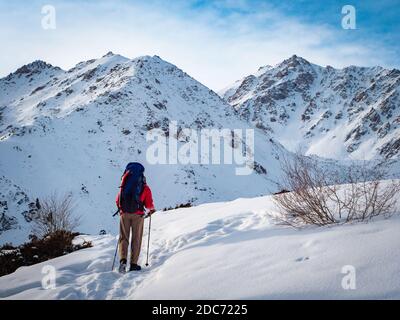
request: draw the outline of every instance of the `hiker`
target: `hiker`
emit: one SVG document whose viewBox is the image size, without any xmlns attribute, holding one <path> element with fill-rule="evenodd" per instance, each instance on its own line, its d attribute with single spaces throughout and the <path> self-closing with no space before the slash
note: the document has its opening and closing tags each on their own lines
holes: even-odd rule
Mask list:
<svg viewBox="0 0 400 320">
<path fill-rule="evenodd" d="M 145 216 L 144 209 L 148 210 L 147 216 L 152 215 L 155 211 L 150 187 L 146 183 L 146 179 L 144 175 L 144 167 L 139 163 L 134 162 L 128 164 L 125 170 L 121 180 L 120 190 L 117 196 L 116 201 L 120 214 L 120 227 L 119 248 L 120 264 L 119 271 L 123 273 L 126 271 L 127 260 L 130 234 L 132 234 L 131 247 L 130 271 L 138 271 L 142 268 L 137 264 L 140 252 L 142 240 L 144 220 Z"/>
</svg>

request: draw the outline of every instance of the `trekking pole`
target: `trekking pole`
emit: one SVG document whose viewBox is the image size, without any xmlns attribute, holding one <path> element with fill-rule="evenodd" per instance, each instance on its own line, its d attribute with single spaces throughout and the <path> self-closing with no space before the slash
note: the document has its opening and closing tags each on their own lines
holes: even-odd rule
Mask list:
<svg viewBox="0 0 400 320">
<path fill-rule="evenodd" d="M 117 243 L 115 251 L 113 260 L 111 272 L 112 271 L 114 270 L 115 261 L 117 252 L 118 251 L 119 241 L 117 241 Z M 118 209 L 113 215 L 113 217 L 117 215 L 120 211 L 119 207 Z"/>
<path fill-rule="evenodd" d="M 117 241 L 117 243 L 115 251 L 113 260 L 111 272 L 112 271 L 114 270 L 115 261 L 119 245 L 119 241 Z"/>
<path fill-rule="evenodd" d="M 148 266 L 149 252 L 150 237 L 151 227 L 151 214 L 149 218 L 150 219 L 149 222 L 148 240 L 147 249 L 147 255 L 146 264 L 144 265 Z"/>
</svg>

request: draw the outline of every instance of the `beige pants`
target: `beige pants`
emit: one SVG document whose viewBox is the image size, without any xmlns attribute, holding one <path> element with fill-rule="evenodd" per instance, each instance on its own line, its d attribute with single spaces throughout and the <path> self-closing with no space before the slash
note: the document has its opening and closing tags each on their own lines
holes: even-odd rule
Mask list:
<svg viewBox="0 0 400 320">
<path fill-rule="evenodd" d="M 144 220 L 142 216 L 135 214 L 122 214 L 120 218 L 120 228 L 119 249 L 120 259 L 127 259 L 129 243 L 129 237 L 132 232 L 131 247 L 131 263 L 137 264 L 141 248 Z"/>
</svg>

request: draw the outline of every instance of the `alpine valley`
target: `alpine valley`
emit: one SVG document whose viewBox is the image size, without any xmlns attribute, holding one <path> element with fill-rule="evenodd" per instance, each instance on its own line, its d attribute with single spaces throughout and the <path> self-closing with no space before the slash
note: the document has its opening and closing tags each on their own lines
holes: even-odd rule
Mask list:
<svg viewBox="0 0 400 320">
<path fill-rule="evenodd" d="M 260 196 L 277 191 L 276 183 L 280 174 L 280 159 L 300 149 L 305 155 L 315 155 L 328 163 L 339 163 L 353 159 L 375 160 L 383 157 L 392 160 L 397 170 L 400 147 L 400 118 L 399 97 L 400 71 L 395 69 L 350 67 L 339 70 L 315 65 L 296 55 L 273 67 L 266 66 L 217 94 L 175 66 L 156 56 L 146 56 L 130 59 L 111 53 L 100 58 L 82 62 L 66 71 L 42 61 L 36 61 L 22 67 L 0 80 L 0 243 L 10 242 L 19 243 L 26 240 L 36 212 L 35 201 L 55 193 L 60 194 L 71 193 L 76 203 L 76 210 L 82 217 L 81 232 L 97 234 L 101 229 L 115 234 L 117 225 L 111 214 L 115 211 L 115 198 L 124 166 L 131 161 L 142 162 L 146 168 L 147 183 L 152 187 L 156 207 L 160 209 L 187 203 L 197 204 Z M 236 164 L 150 164 L 145 156 L 149 145 L 146 136 L 148 131 L 157 127 L 168 137 L 170 122 L 177 122 L 178 134 L 167 138 L 176 140 L 182 146 L 188 139 L 183 129 L 254 129 L 254 147 L 246 145 L 245 150 L 254 156 L 251 175 L 236 175 Z M 232 151 L 240 146 L 241 138 L 233 134 L 229 143 Z"/>
</svg>

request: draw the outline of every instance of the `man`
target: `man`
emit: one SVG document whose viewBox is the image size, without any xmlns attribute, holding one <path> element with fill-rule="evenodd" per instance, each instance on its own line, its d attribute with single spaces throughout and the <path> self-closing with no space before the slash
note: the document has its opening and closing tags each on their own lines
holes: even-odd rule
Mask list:
<svg viewBox="0 0 400 320">
<path fill-rule="evenodd" d="M 141 270 L 138 260 L 141 248 L 144 220 L 144 210 L 147 209 L 149 216 L 155 212 L 151 189 L 147 184 L 144 175 L 144 167 L 138 163 L 129 163 L 122 178 L 120 190 L 117 196 L 116 202 L 120 212 L 120 229 L 119 246 L 120 264 L 119 271 L 123 274 L 126 270 L 130 233 L 132 234 L 131 247 L 130 271 L 137 271 Z"/>
</svg>

